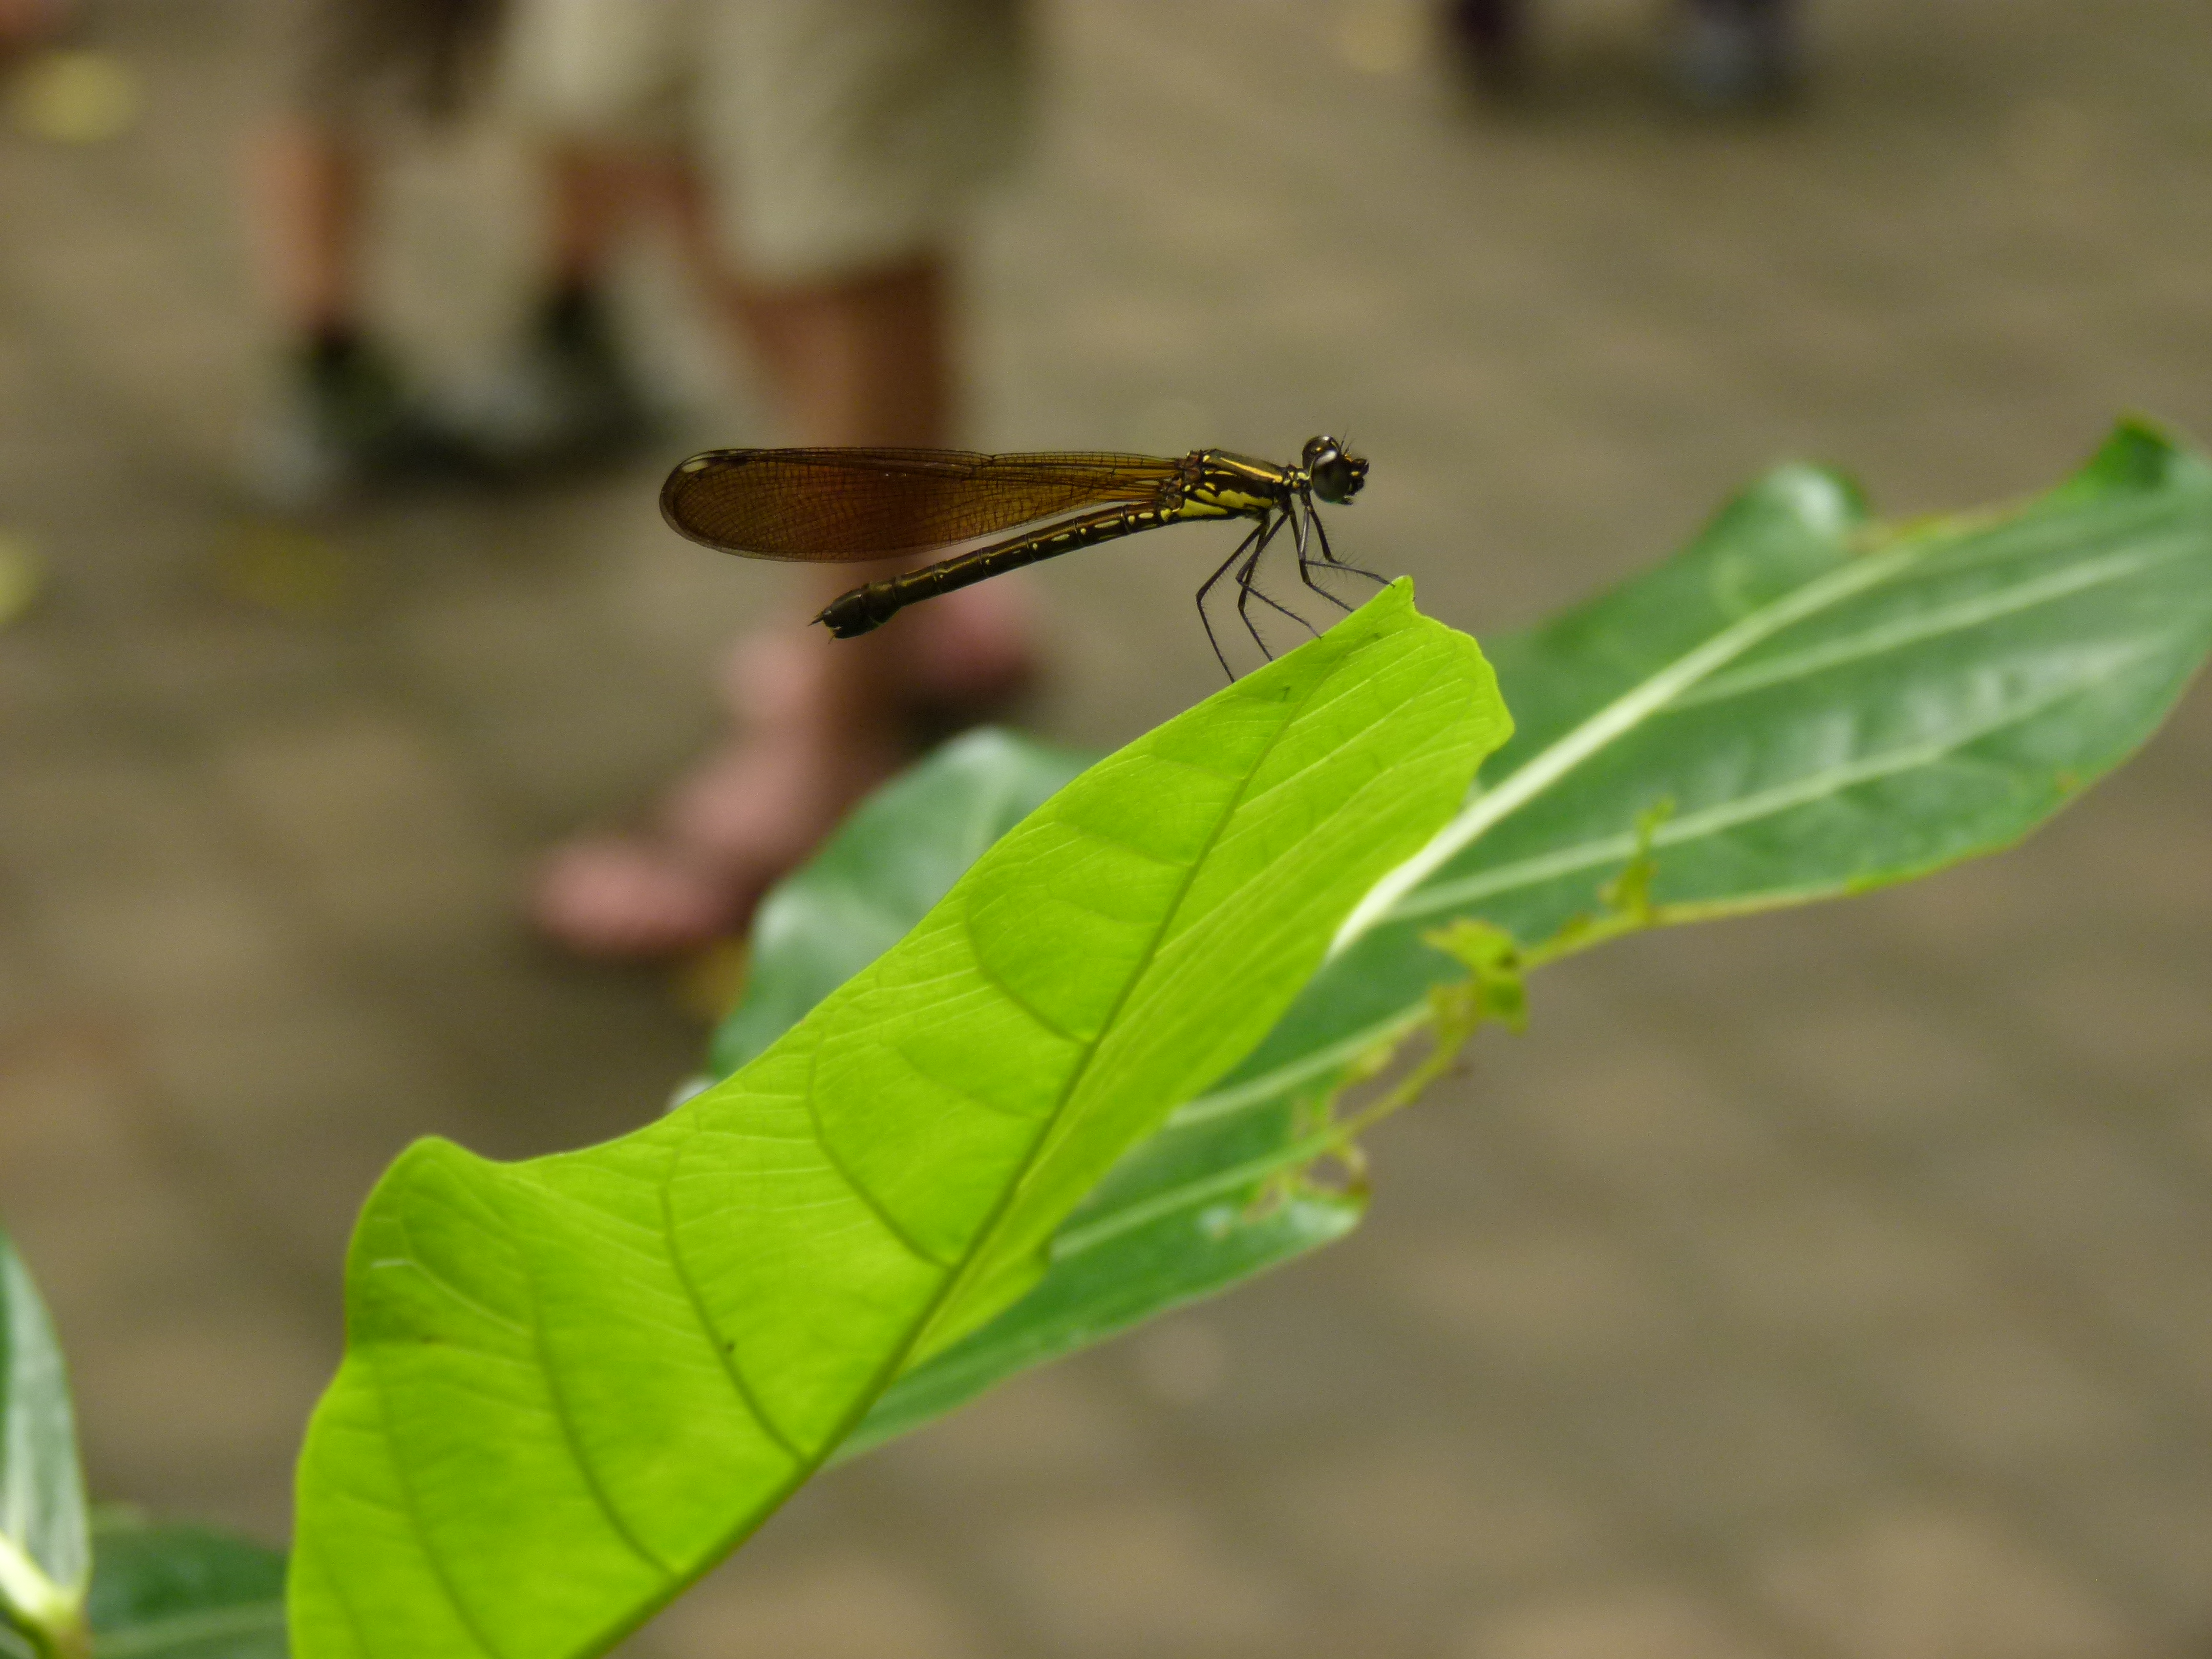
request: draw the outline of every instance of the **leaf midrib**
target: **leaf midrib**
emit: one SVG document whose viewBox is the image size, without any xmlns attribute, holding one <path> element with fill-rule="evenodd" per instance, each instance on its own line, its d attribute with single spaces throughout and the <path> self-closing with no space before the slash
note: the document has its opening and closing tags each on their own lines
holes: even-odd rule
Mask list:
<svg viewBox="0 0 2212 1659">
<path fill-rule="evenodd" d="M 2130 551 L 2064 567 L 2035 580 L 1872 627 L 1849 638 L 1826 641 L 1771 660 L 1714 675 L 1673 700 L 1666 712 L 1708 705 L 1790 680 L 1808 677 L 2008 617 L 2172 562 L 2192 550 L 2187 539 L 2177 536 L 2170 545 L 2154 551 Z"/>
<path fill-rule="evenodd" d="M 1177 882 L 1173 900 L 1164 906 L 1139 963 L 1119 988 L 1093 1039 L 1085 1042 L 1018 1172 L 1011 1179 L 969 1247 L 885 1374 L 895 1376 L 911 1354 L 924 1345 L 941 1313 L 956 1304 L 1002 1222 L 1057 1144 L 1055 1133 L 1070 1103 L 1113 1031 L 1123 1009 L 1152 969 L 1200 871 L 1248 803 L 1254 783 L 1287 735 L 1307 714 L 1316 696 L 1380 642 L 1373 640 L 1347 653 L 1326 676 L 1301 693 L 1237 782 L 1235 798 L 1220 815 Z"/>
<path fill-rule="evenodd" d="M 1342 751 L 1332 750 L 1318 756 L 1281 777 L 1271 781 L 1265 788 L 1251 793 L 1251 780 L 1257 777 L 1268 757 L 1264 753 L 1254 765 L 1243 787 L 1247 792 L 1223 821 L 1223 828 L 1242 811 L 1252 810 L 1312 772 L 1336 759 Z M 1298 719 L 1310 717 L 1325 710 L 1328 704 L 1351 695 L 1351 677 L 1334 673 L 1310 694 L 1309 705 L 1284 722 L 1285 731 Z M 1272 863 L 1267 868 L 1253 872 L 1234 891 L 1224 895 L 1218 903 L 1228 904 L 1255 885 L 1267 881 L 1273 867 Z M 1040 1164 L 1059 1143 L 1052 1139 L 1049 1132 L 1039 1146 L 1036 1164 Z M 1310 698 L 1335 684 L 1340 677 L 1346 683 L 1321 702 L 1310 703 Z M 1417 697 L 1428 695 L 1431 686 L 1425 683 L 1419 690 L 1407 693 L 1403 705 L 1410 708 Z M 1344 659 L 1346 666 L 1378 641 L 1371 641 Z M 1155 957 L 1164 949 L 1168 930 L 1164 927 L 1159 940 L 1155 943 Z M 1027 1182 L 1030 1172 L 1027 1171 L 1016 1183 L 1018 1188 Z M 1170 1112 L 1170 1120 L 1179 1118 L 1180 1107 Z M 1372 785 L 1370 778 L 1354 796 Z M 1175 911 L 1170 913 L 1170 921 L 1181 907 L 1180 897 Z"/>
<path fill-rule="evenodd" d="M 2045 693 L 1946 736 L 1901 745 L 1816 771 L 1670 819 L 1650 836 L 1653 849 L 1677 846 L 1804 805 L 1915 767 L 1942 761 L 1973 743 L 2037 716 L 2085 690 L 2089 682 L 2075 677 L 2059 682 Z M 1575 871 L 1617 861 L 1635 853 L 1635 833 L 1623 831 L 1425 890 L 1391 912 L 1391 921 L 1413 921 L 1497 893 L 1527 887 Z M 2100 669 L 2107 672 L 2130 666 L 2157 651 L 2161 641 L 2152 641 L 2100 661 Z"/>
</svg>

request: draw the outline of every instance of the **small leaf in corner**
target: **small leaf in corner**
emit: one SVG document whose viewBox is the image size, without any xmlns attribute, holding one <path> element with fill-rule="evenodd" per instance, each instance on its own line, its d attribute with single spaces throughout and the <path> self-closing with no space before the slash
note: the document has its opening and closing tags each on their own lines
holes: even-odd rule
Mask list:
<svg viewBox="0 0 2212 1659">
<path fill-rule="evenodd" d="M 91 1569 L 88 1529 L 65 1373 L 51 1320 L 22 1262 L 4 1235 L 0 1235 L 0 1611 L 50 1655 L 84 1650 L 83 1601 Z"/>
</svg>

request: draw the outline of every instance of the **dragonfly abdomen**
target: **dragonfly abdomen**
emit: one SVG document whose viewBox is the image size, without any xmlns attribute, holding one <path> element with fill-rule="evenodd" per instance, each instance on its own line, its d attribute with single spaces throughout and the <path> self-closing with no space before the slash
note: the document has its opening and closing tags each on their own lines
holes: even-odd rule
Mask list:
<svg viewBox="0 0 2212 1659">
<path fill-rule="evenodd" d="M 866 584 L 838 597 L 817 617 L 837 638 L 849 638 L 877 629 L 905 606 L 1006 572 L 1080 549 L 1182 520 L 1231 516 L 1220 509 L 1195 502 L 1116 507 L 1074 519 L 1060 526 L 1016 538 L 911 572 Z"/>
</svg>

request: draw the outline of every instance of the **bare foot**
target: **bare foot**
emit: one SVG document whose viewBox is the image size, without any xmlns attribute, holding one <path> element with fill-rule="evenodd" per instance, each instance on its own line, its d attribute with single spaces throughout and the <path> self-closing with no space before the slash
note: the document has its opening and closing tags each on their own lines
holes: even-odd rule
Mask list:
<svg viewBox="0 0 2212 1659">
<path fill-rule="evenodd" d="M 581 956 L 639 960 L 677 955 L 742 929 L 769 887 L 805 858 L 858 799 L 897 771 L 930 740 L 985 716 L 1026 689 L 1035 674 L 1024 606 L 1018 595 L 989 594 L 984 586 L 947 596 L 901 619 L 902 636 L 877 642 L 879 684 L 854 675 L 853 646 L 792 629 L 746 641 L 732 653 L 723 681 L 733 718 L 732 736 L 669 791 L 650 830 L 636 835 L 579 838 L 554 853 L 539 870 L 529 911 L 541 932 Z"/>
</svg>

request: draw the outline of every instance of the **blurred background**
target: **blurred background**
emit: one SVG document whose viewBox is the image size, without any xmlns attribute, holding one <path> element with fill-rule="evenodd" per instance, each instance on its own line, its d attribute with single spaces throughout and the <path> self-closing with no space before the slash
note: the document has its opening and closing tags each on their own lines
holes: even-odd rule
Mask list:
<svg viewBox="0 0 2212 1659">
<path fill-rule="evenodd" d="M 1545 975 L 1526 1038 L 1487 1039 L 1468 1071 L 1376 1138 L 1374 1218 L 1354 1239 L 1282 1275 L 1010 1387 L 944 1425 L 821 1480 L 634 1646 L 660 1656 L 1440 1655 L 1466 1659 L 2177 1659 L 2212 1648 L 2212 706 L 2201 685 L 2144 755 L 2024 849 L 1871 900 L 1633 941 Z M 699 1055 L 714 975 L 580 966 L 532 938 L 517 908 L 530 861 L 575 826 L 629 814 L 718 729 L 711 659 L 792 592 L 783 571 L 703 552 L 659 524 L 659 477 L 690 447 L 777 442 L 780 428 L 660 239 L 626 246 L 610 295 L 621 340 L 664 425 L 629 460 L 507 485 L 404 489 L 304 516 L 269 512 L 241 479 L 240 441 L 268 400 L 278 335 L 252 279 L 240 155 L 286 94 L 276 0 L 88 0 L 60 42 L 0 67 L 0 1212 L 49 1294 L 68 1348 L 97 1493 L 283 1538 L 298 1433 L 338 1352 L 340 1258 L 354 1208 L 386 1160 L 420 1133 L 515 1157 L 611 1137 L 652 1114 Z M 2055 481 L 2127 410 L 2212 437 L 2212 15 L 2191 0 L 1829 0 L 1802 15 L 1795 99 L 1727 108 L 1649 0 L 1556 0 L 1531 8 L 1517 65 L 1470 79 L 1443 20 L 1407 0 L 1041 0 L 1032 149 L 963 252 L 960 439 L 981 448 L 1229 447 L 1283 459 L 1328 429 L 1372 458 L 1367 493 L 1330 520 L 1346 556 L 1415 574 L 1427 608 L 1481 635 L 1517 628 L 1662 556 L 1757 471 L 1790 456 L 1840 463 L 1895 517 L 2019 495 Z M 484 119 L 395 145 L 371 276 L 392 349 L 428 381 L 462 390 L 496 366 L 530 298 L 541 197 L 514 137 Z M 1122 742 L 1219 684 L 1188 598 L 1221 535 L 1192 529 L 1040 570 L 1049 672 L 1027 723 L 1083 745 Z"/>
</svg>

